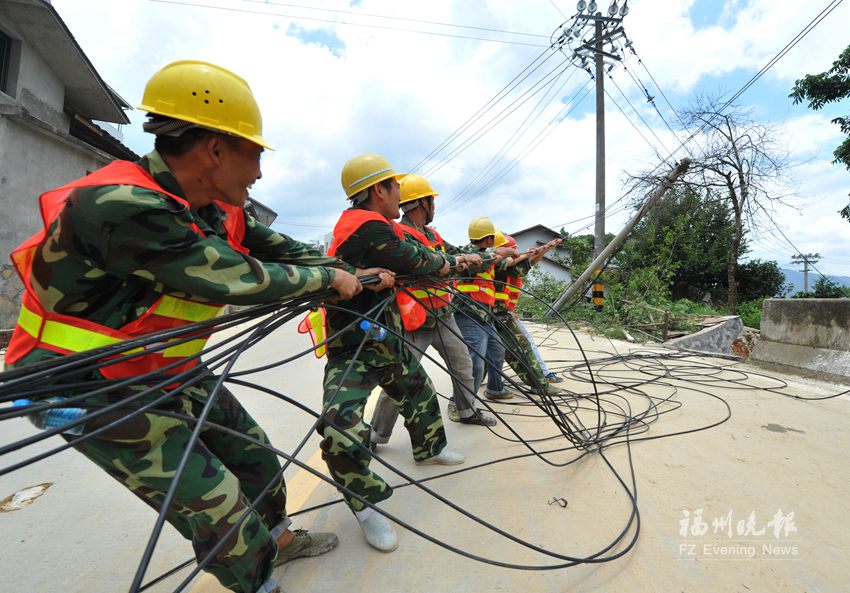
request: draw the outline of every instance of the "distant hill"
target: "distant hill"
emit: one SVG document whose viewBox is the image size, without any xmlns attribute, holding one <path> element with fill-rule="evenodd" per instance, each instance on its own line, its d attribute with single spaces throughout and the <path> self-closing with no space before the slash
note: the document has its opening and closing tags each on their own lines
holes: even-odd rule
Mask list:
<svg viewBox="0 0 850 593">
<path fill-rule="evenodd" d="M 786 282 L 793 285 L 793 290 L 788 294 L 793 294 L 804 291 L 804 273 L 794 270 L 781 269 L 785 276 Z M 840 286 L 850 286 L 850 277 L 842 276 L 835 276 L 827 275 L 828 278 Z M 820 275 L 816 272 L 809 271 L 809 291 L 813 289 L 814 284 L 818 279 Z"/>
</svg>

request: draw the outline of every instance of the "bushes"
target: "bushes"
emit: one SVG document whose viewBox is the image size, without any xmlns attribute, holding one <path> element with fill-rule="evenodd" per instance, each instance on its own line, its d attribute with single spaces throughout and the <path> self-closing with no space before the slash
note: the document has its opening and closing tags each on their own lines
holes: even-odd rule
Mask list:
<svg viewBox="0 0 850 593">
<path fill-rule="evenodd" d="M 765 300 L 765 296 L 756 300 L 740 303 L 737 308 L 737 314 L 739 315 L 744 326 L 752 328 L 760 329 L 760 325 L 763 301 Z"/>
</svg>

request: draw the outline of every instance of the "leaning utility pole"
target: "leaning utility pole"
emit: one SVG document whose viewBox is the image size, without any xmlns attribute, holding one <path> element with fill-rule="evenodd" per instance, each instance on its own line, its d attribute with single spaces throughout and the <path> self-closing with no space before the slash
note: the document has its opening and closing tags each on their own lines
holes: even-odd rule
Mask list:
<svg viewBox="0 0 850 593">
<path fill-rule="evenodd" d="M 691 161 L 686 158 L 679 162 L 676 166 L 666 177 L 652 195 L 648 197 L 633 217 L 592 262 L 588 267 L 567 289 L 559 298 L 550 310 L 544 314 L 544 319 L 551 317 L 563 307 L 579 290 L 584 288 L 585 284 L 597 271 L 603 267 L 607 259 L 616 251 L 632 230 L 657 200 L 661 198 L 679 177 L 689 168 Z"/>
<path fill-rule="evenodd" d="M 572 51 L 570 57 L 574 65 L 587 71 L 595 79 L 596 93 L 596 192 L 593 257 L 597 258 L 602 252 L 605 246 L 605 176 L 606 166 L 605 143 L 605 128 L 604 79 L 606 64 L 609 72 L 617 62 L 622 62 L 621 47 L 614 42 L 626 36 L 621 22 L 629 11 L 626 0 L 620 8 L 617 0 L 613 0 L 609 6 L 607 18 L 597 11 L 597 1 L 579 0 L 572 25 L 566 30 L 562 24 L 563 32 L 558 40 L 561 46 L 568 45 Z M 601 281 L 594 288 L 594 304 L 601 309 L 602 301 L 602 286 Z M 588 64 L 592 58 L 595 67 L 592 72 Z M 588 35 L 592 30 L 592 36 Z"/>
<path fill-rule="evenodd" d="M 792 264 L 798 265 L 802 263 L 804 267 L 803 271 L 804 275 L 804 293 L 808 293 L 808 279 L 809 265 L 813 265 L 819 261 L 822 256 L 818 253 L 813 254 L 809 253 L 810 254 L 800 254 L 792 256 Z"/>
</svg>

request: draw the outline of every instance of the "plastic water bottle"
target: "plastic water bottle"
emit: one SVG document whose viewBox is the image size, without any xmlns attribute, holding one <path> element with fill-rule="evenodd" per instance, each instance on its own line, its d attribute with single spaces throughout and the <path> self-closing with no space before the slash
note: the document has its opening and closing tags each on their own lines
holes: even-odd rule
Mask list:
<svg viewBox="0 0 850 593">
<path fill-rule="evenodd" d="M 360 328 L 366 333 L 368 338 L 377 342 L 384 341 L 388 334 L 387 329 L 379 325 L 373 323 L 365 319 L 360 322 Z"/>
<path fill-rule="evenodd" d="M 33 425 L 42 430 L 49 430 L 63 426 L 86 415 L 87 411 L 81 408 L 51 408 L 30 414 L 27 416 Z M 13 407 L 18 407 L 27 406 L 35 404 L 52 403 L 58 404 L 67 400 L 67 398 L 59 396 L 55 396 L 44 400 L 40 400 L 36 402 L 26 399 L 17 400 L 13 402 Z M 84 423 L 80 423 L 62 432 L 65 434 L 74 435 L 79 435 L 83 433 Z"/>
</svg>

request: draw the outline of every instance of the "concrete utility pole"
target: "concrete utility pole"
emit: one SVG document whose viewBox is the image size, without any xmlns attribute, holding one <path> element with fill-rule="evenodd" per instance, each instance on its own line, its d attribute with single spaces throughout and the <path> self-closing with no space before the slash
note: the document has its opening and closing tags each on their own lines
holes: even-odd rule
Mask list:
<svg viewBox="0 0 850 593">
<path fill-rule="evenodd" d="M 622 61 L 621 48 L 616 42 L 621 38 L 625 38 L 625 31 L 621 25 L 623 18 L 629 13 L 628 0 L 624 1 L 621 8 L 618 4 L 618 0 L 613 0 L 609 6 L 607 17 L 597 12 L 597 1 L 578 0 L 577 12 L 569 29 L 562 28 L 563 32 L 557 41 L 561 46 L 569 45 L 572 50 L 570 57 L 574 65 L 587 71 L 595 79 L 596 91 L 596 190 L 593 258 L 598 258 L 605 248 L 605 208 L 606 200 L 605 177 L 606 172 L 604 78 L 606 67 L 609 72 L 616 63 Z M 603 286 L 601 279 L 597 278 L 598 282 L 594 284 L 593 302 L 600 310 L 603 302 Z M 594 71 L 590 69 L 589 64 L 591 57 L 594 63 Z M 599 269 L 597 276 L 602 273 Z M 592 30 L 592 36 L 588 35 Z"/>
<path fill-rule="evenodd" d="M 804 267 L 803 271 L 804 275 L 804 293 L 808 293 L 808 278 L 809 266 L 817 263 L 822 256 L 818 253 L 813 254 L 809 253 L 810 254 L 800 254 L 792 256 L 792 264 L 798 265 L 802 263 Z"/>
<path fill-rule="evenodd" d="M 612 0 L 607 10 L 608 16 L 603 16 L 601 12 L 597 12 L 597 1 L 578 0 L 577 13 L 573 18 L 572 25 L 566 30 L 562 24 L 563 32 L 557 41 L 561 46 L 568 45 L 572 52 L 569 56 L 574 65 L 587 71 L 595 79 L 596 91 L 596 187 L 594 257 L 598 256 L 604 247 L 605 231 L 605 129 L 604 78 L 606 67 L 609 72 L 615 64 L 622 61 L 621 48 L 616 42 L 625 36 L 625 31 L 621 25 L 624 17 L 629 13 L 628 0 L 620 7 L 617 0 Z M 593 71 L 589 65 L 591 58 L 595 67 Z"/>
<path fill-rule="evenodd" d="M 596 99 L 596 203 L 594 237 L 594 257 L 598 256 L 604 248 L 605 230 L 605 119 L 604 90 L 604 63 L 602 33 L 602 22 L 597 20 L 595 24 L 595 65 Z M 602 16 L 598 12 L 596 16 Z"/>
</svg>

